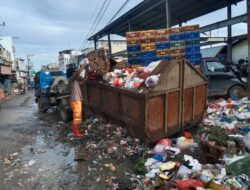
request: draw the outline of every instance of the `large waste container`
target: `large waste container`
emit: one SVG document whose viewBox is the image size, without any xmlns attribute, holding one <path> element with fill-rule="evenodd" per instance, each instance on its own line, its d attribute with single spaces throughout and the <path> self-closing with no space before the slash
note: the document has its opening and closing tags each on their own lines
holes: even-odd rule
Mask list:
<svg viewBox="0 0 250 190">
<path fill-rule="evenodd" d="M 155 142 L 160 139 L 180 132 L 190 126 L 194 126 L 202 120 L 207 100 L 207 80 L 198 70 L 185 59 L 167 61 L 163 60 L 160 63 L 150 75 L 160 74 L 160 78 L 158 84 L 154 87 L 150 89 L 143 85 L 139 88 L 140 93 L 120 88 L 114 87 L 102 82 L 94 81 L 88 81 L 81 87 L 84 99 L 84 104 L 91 109 L 115 120 L 123 122 L 131 134 L 139 138 L 145 142 Z"/>
</svg>

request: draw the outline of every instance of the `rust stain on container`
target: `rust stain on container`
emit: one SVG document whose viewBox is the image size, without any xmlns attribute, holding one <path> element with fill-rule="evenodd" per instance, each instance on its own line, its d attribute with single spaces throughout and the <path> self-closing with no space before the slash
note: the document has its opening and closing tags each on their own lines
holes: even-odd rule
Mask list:
<svg viewBox="0 0 250 190">
<path fill-rule="evenodd" d="M 151 74 L 159 74 L 161 75 L 157 86 L 151 89 L 147 89 L 145 85 L 141 85 L 138 90 L 143 89 L 143 93 L 140 93 L 110 86 L 104 83 L 96 81 L 88 81 L 81 87 L 84 99 L 84 104 L 96 112 L 102 113 L 114 120 L 124 123 L 131 134 L 136 136 L 145 142 L 155 142 L 162 138 L 181 132 L 187 126 L 194 126 L 202 121 L 204 112 L 206 107 L 207 97 L 207 79 L 199 72 L 185 59 L 179 59 L 177 60 L 167 61 L 163 60 Z"/>
</svg>

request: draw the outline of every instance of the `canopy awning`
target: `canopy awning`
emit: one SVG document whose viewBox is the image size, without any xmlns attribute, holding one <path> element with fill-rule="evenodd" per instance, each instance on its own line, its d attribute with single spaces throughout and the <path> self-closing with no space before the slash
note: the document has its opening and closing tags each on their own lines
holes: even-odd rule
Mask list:
<svg viewBox="0 0 250 190">
<path fill-rule="evenodd" d="M 166 20 L 166 4 L 167 0 L 145 0 L 139 4 L 129 11 L 117 19 L 89 38 L 89 40 L 97 40 L 109 34 L 115 34 L 125 36 L 125 33 L 129 31 L 136 31 L 143 30 L 165 28 L 167 25 Z M 174 26 L 179 24 L 207 14 L 226 7 L 230 4 L 236 4 L 242 0 L 181 0 L 168 0 L 170 20 L 170 26 Z"/>
</svg>

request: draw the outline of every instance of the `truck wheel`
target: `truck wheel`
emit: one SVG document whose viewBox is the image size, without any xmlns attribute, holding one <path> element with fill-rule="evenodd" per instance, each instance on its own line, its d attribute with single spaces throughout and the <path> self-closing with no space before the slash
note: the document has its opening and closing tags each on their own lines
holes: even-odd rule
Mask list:
<svg viewBox="0 0 250 190">
<path fill-rule="evenodd" d="M 242 98 L 244 96 L 245 90 L 243 87 L 239 86 L 234 86 L 232 87 L 231 87 L 228 94 L 230 98 L 236 97 L 237 98 Z"/>
<path fill-rule="evenodd" d="M 60 116 L 62 120 L 62 121 L 67 122 L 72 121 L 73 117 L 73 114 L 71 110 L 70 109 L 60 108 L 59 110 Z"/>
<path fill-rule="evenodd" d="M 50 103 L 48 98 L 44 97 L 40 97 L 37 102 L 38 104 L 38 108 L 40 112 L 46 112 L 50 107 Z"/>
</svg>

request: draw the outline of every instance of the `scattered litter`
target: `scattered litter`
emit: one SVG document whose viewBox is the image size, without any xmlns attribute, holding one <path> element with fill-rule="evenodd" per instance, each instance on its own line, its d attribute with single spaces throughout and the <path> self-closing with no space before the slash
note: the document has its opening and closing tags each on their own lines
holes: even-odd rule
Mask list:
<svg viewBox="0 0 250 190">
<path fill-rule="evenodd" d="M 109 168 L 114 172 L 116 170 L 115 166 L 111 163 L 109 164 L 104 164 L 105 167 Z"/>
<path fill-rule="evenodd" d="M 28 162 L 28 166 L 31 166 L 37 162 L 33 159 Z"/>
<path fill-rule="evenodd" d="M 44 153 L 48 150 L 45 149 L 35 148 L 30 148 L 30 150 L 33 154 L 37 155 L 38 154 Z"/>
</svg>

